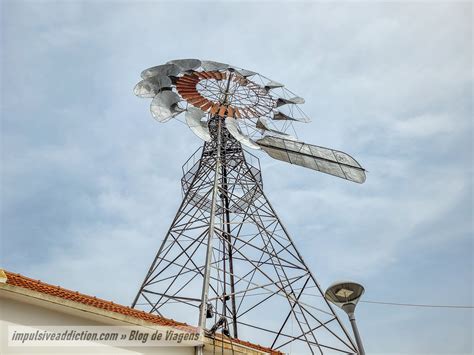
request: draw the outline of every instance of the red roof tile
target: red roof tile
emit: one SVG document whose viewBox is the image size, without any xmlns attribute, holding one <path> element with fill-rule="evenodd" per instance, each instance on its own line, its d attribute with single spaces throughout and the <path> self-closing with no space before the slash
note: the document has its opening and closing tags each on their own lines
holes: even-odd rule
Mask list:
<svg viewBox="0 0 474 355">
<path fill-rule="evenodd" d="M 258 344 L 251 343 L 240 339 L 232 338 L 224 336 L 221 334 L 216 334 L 216 338 L 222 338 L 232 343 L 236 343 L 251 348 L 274 355 L 283 355 L 283 353 L 279 351 L 271 349 L 272 348 L 265 347 Z"/>
<path fill-rule="evenodd" d="M 165 326 L 196 328 L 184 323 L 135 309 L 95 297 L 87 295 L 74 291 L 55 286 L 14 273 L 4 270 L 7 277 L 6 284 L 15 286 L 68 300 L 100 309 L 117 313 L 122 315 L 129 316 L 155 324 Z M 223 338 L 231 342 L 236 343 L 261 351 L 273 354 L 282 354 L 281 352 L 239 339 L 224 337 Z"/>
<path fill-rule="evenodd" d="M 142 311 L 91 296 L 85 295 L 78 292 L 55 286 L 17 274 L 5 270 L 7 277 L 7 284 L 16 286 L 53 296 L 101 309 L 132 317 L 160 325 L 167 326 L 187 326 L 187 324 L 179 322 Z"/>
</svg>

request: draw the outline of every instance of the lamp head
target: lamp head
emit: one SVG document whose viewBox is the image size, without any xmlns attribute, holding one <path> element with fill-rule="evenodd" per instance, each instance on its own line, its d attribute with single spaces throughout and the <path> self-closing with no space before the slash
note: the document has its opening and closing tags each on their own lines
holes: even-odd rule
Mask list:
<svg viewBox="0 0 474 355">
<path fill-rule="evenodd" d="M 364 292 L 364 287 L 360 284 L 355 282 L 349 281 L 344 281 L 335 283 L 328 288 L 325 293 L 325 298 L 329 301 L 345 311 L 349 315 L 353 314 L 357 304 Z"/>
</svg>

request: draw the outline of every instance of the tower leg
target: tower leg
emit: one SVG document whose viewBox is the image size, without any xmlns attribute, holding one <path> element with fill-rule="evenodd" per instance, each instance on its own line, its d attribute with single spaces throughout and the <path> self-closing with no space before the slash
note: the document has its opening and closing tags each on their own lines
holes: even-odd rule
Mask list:
<svg viewBox="0 0 474 355">
<path fill-rule="evenodd" d="M 212 198 L 210 216 L 206 253 L 206 257 L 202 289 L 201 301 L 199 319 L 199 326 L 202 330 L 206 328 L 206 320 L 208 295 L 209 289 L 211 268 L 213 245 L 213 240 L 215 232 L 215 228 L 217 208 L 217 200 L 219 192 L 219 188 L 221 167 L 221 130 L 222 120 L 217 121 L 216 159 L 215 164 L 214 181 L 212 191 Z"/>
</svg>

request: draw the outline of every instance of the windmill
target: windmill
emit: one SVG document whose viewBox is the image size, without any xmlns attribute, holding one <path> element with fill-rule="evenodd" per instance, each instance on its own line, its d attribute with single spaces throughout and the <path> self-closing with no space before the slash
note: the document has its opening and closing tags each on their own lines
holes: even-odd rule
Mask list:
<svg viewBox="0 0 474 355">
<path fill-rule="evenodd" d="M 273 158 L 358 183 L 365 182 L 365 170 L 346 153 L 301 142 L 295 138 L 294 123 L 310 121 L 299 106 L 305 101 L 280 84 L 252 71 L 218 62 L 194 59 L 179 59 L 144 70 L 134 91 L 137 96 L 152 99 L 150 109 L 153 117 L 161 123 L 184 114 L 185 123 L 204 143 L 183 166 L 182 188 L 183 196 L 182 202 L 131 306 L 165 316 L 177 316 L 199 326 L 211 335 L 219 331 L 224 336 L 256 341 L 274 349 L 310 353 L 356 353 L 356 345 L 326 299 L 322 290 L 264 193 L 259 160 L 241 146 L 263 151 Z"/>
</svg>

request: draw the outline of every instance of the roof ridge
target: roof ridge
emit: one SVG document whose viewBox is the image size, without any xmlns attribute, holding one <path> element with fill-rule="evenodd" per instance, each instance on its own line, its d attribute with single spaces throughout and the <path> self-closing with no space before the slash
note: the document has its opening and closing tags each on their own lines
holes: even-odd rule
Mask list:
<svg viewBox="0 0 474 355">
<path fill-rule="evenodd" d="M 9 275 L 13 275 L 21 278 L 27 281 L 38 283 L 45 286 L 50 287 L 57 288 L 57 289 L 62 291 L 71 292 L 75 294 L 80 295 L 86 298 L 92 299 L 103 302 L 112 304 L 119 305 L 119 304 L 109 300 L 106 300 L 102 298 L 95 296 L 84 294 L 76 290 L 73 290 L 59 286 L 60 285 L 55 285 L 39 280 L 41 279 L 36 279 L 29 277 L 26 276 L 19 273 L 14 273 L 7 270 L 4 270 L 7 275 L 7 285 L 10 278 Z M 122 307 L 130 308 L 131 307 L 127 306 L 122 305 Z"/>
<path fill-rule="evenodd" d="M 130 316 L 157 324 L 173 326 L 177 326 L 194 327 L 186 323 L 177 321 L 137 309 L 126 306 L 94 296 L 89 295 L 55 285 L 44 282 L 38 279 L 34 279 L 20 274 L 4 270 L 7 277 L 6 283 L 12 285 L 28 289 L 45 294 L 69 300 L 97 308 L 128 316 Z"/>
<path fill-rule="evenodd" d="M 55 297 L 57 297 L 96 308 L 108 311 L 164 326 L 184 327 L 197 329 L 197 327 L 190 325 L 186 323 L 177 321 L 130 307 L 126 306 L 94 296 L 87 295 L 79 292 L 51 284 L 16 273 L 11 272 L 0 268 L 0 271 L 4 271 L 7 277 L 6 284 L 30 290 Z M 222 341 L 236 342 L 235 343 L 272 354 L 282 354 L 280 351 L 256 344 L 237 338 L 225 337 L 220 334 L 215 334 L 215 336 L 220 337 Z"/>
</svg>

